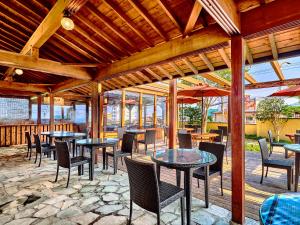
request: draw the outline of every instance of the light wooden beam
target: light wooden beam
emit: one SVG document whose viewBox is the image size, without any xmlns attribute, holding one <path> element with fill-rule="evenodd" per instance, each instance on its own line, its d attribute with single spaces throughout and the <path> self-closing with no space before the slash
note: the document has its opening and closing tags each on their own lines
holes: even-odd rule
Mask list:
<svg viewBox="0 0 300 225">
<path fill-rule="evenodd" d="M 162 77 L 157 74 L 154 72 L 149 68 L 145 68 L 145 70 L 155 78 L 160 81 L 162 80 Z"/>
<path fill-rule="evenodd" d="M 198 74 L 198 70 L 192 63 L 188 58 L 185 58 L 181 60 L 183 60 L 183 61 L 196 76 Z"/>
<path fill-rule="evenodd" d="M 269 34 L 268 36 L 272 52 L 272 53 L 274 60 L 278 60 L 278 53 L 276 45 L 276 43 L 275 39 L 274 34 Z"/>
<path fill-rule="evenodd" d="M 111 64 L 105 68 L 100 70 L 96 77 L 96 79 L 101 81 L 125 74 L 135 72 L 151 66 L 163 64 L 170 62 L 188 55 L 199 53 L 216 47 L 217 43 L 219 47 L 222 44 L 226 45 L 230 37 L 218 26 L 212 26 L 200 30 L 200 31 L 189 37 L 184 39 L 180 38 L 175 39 L 148 49 Z"/>
<path fill-rule="evenodd" d="M 156 66 L 157 69 L 167 77 L 170 79 L 172 79 L 172 77 L 167 70 L 166 70 L 161 66 Z"/>
<path fill-rule="evenodd" d="M 246 42 L 245 43 L 245 52 L 247 60 L 249 64 L 253 64 L 253 58 L 250 50 Z"/>
<path fill-rule="evenodd" d="M 220 85 L 226 87 L 230 87 L 231 85 L 231 83 L 223 78 L 213 73 L 205 73 L 201 74 L 198 74 L 203 77 Z"/>
<path fill-rule="evenodd" d="M 221 49 L 218 49 L 218 51 L 226 65 L 229 67 L 227 68 L 231 68 L 231 62 L 224 49 L 223 48 L 219 48 Z"/>
<path fill-rule="evenodd" d="M 177 79 L 177 89 L 186 89 L 191 87 L 191 86 L 183 84 L 179 82 L 178 81 Z M 169 85 L 169 81 L 164 81 L 162 82 Z"/>
<path fill-rule="evenodd" d="M 62 65 L 67 65 L 75 67 L 79 67 L 92 68 L 96 68 L 100 66 L 100 64 L 98 63 L 62 63 Z"/>
<path fill-rule="evenodd" d="M 196 23 L 201 11 L 202 7 L 202 6 L 198 0 L 196 0 L 194 3 L 193 7 L 190 14 L 186 25 L 184 31 L 184 35 L 186 35 L 190 33 L 193 29 Z"/>
<path fill-rule="evenodd" d="M 258 83 L 257 82 L 253 77 L 252 75 L 247 72 L 245 72 L 244 76 L 247 81 L 252 84 Z"/>
<path fill-rule="evenodd" d="M 227 33 L 231 35 L 240 33 L 241 30 L 241 26 L 240 17 L 238 13 L 238 9 L 234 1 L 235 0 L 217 0 L 213 1 L 207 0 L 197 0 L 200 1 L 203 7 L 215 20 Z"/>
<path fill-rule="evenodd" d="M 128 75 L 135 83 L 139 84 L 143 84 L 143 81 L 135 74 L 128 74 Z"/>
<path fill-rule="evenodd" d="M 66 91 L 71 90 L 75 88 L 78 88 L 86 85 L 91 81 L 84 81 L 76 79 L 69 79 L 69 80 L 61 82 L 52 87 L 51 90 L 52 93 L 57 93 Z"/>
<path fill-rule="evenodd" d="M 206 64 L 210 71 L 214 71 L 214 67 L 210 61 L 209 60 L 204 53 L 200 53 L 199 56 L 204 62 Z"/>
<path fill-rule="evenodd" d="M 140 71 L 137 71 L 136 74 L 137 74 L 141 77 L 148 82 L 150 82 L 151 84 L 152 80 L 150 78 Z"/>
<path fill-rule="evenodd" d="M 177 85 L 176 79 L 172 79 L 174 80 L 170 80 L 169 89 L 169 131 L 169 141 L 168 141 L 170 150 L 171 149 L 174 149 L 176 146 L 177 125 L 177 88 L 176 83 Z"/>
<path fill-rule="evenodd" d="M 179 79 L 184 80 L 192 84 L 197 85 L 201 85 L 202 83 L 202 81 L 192 77 L 184 77 Z"/>
<path fill-rule="evenodd" d="M 284 80 L 285 78 L 280 65 L 278 61 L 272 61 L 271 64 L 272 67 L 279 79 L 280 80 Z"/>
<path fill-rule="evenodd" d="M 50 88 L 51 87 L 43 84 L 19 83 L 21 82 L 0 81 L 0 89 L 3 90 L 11 90 L 22 91 L 33 92 L 44 93 L 49 92 Z"/>
<path fill-rule="evenodd" d="M 256 89 L 267 88 L 283 86 L 300 85 L 300 78 L 295 78 L 293 79 L 277 80 L 273 81 L 263 82 L 253 84 L 249 84 L 244 87 L 247 89 Z"/>
<path fill-rule="evenodd" d="M 173 67 L 179 75 L 183 77 L 184 76 L 185 76 L 184 72 L 179 68 L 175 62 L 170 62 L 169 65 Z"/>
<path fill-rule="evenodd" d="M 75 78 L 77 79 L 88 80 L 92 79 L 91 75 L 85 70 L 86 69 L 65 65 L 63 65 L 59 62 L 44 59 L 38 58 L 40 59 L 35 59 L 35 58 L 31 56 L 27 56 L 22 54 L 16 53 L 0 50 L 0 65 L 4 66 L 13 67 L 30 70 L 53 74 L 63 76 Z"/>
</svg>

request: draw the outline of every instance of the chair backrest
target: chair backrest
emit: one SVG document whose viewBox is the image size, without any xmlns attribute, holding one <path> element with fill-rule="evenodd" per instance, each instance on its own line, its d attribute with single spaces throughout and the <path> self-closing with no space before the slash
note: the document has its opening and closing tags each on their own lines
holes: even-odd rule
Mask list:
<svg viewBox="0 0 300 225">
<path fill-rule="evenodd" d="M 41 147 L 40 138 L 38 134 L 33 134 L 36 147 L 36 151 L 37 153 L 41 153 L 42 151 Z"/>
<path fill-rule="evenodd" d="M 59 166 L 66 168 L 70 168 L 71 158 L 70 160 L 70 155 L 67 142 L 63 141 L 55 141 L 55 144 L 57 156 L 57 162 Z"/>
<path fill-rule="evenodd" d="M 268 135 L 270 144 L 272 144 L 274 139 L 273 138 L 272 131 L 270 130 L 268 130 Z"/>
<path fill-rule="evenodd" d="M 178 133 L 179 148 L 183 148 L 192 149 L 192 137 L 190 133 Z"/>
<path fill-rule="evenodd" d="M 300 134 L 300 130 L 296 130 L 296 133 Z"/>
<path fill-rule="evenodd" d="M 269 151 L 266 139 L 264 137 L 263 139 L 259 139 L 258 141 L 260 148 L 262 160 L 264 162 L 266 160 L 268 160 L 269 156 Z"/>
<path fill-rule="evenodd" d="M 129 177 L 130 193 L 130 197 L 133 202 L 143 208 L 151 212 L 155 213 L 159 212 L 160 206 L 160 201 L 158 181 L 156 173 L 155 164 L 151 163 L 148 163 L 130 159 L 126 156 L 125 161 Z"/>
<path fill-rule="evenodd" d="M 179 128 L 178 133 L 184 134 L 187 134 L 188 133 L 186 129 L 180 129 Z"/>
<path fill-rule="evenodd" d="M 220 129 L 217 130 L 214 129 L 210 130 L 210 133 L 215 133 L 219 135 L 215 137 L 214 137 L 213 141 L 215 142 L 219 142 L 222 143 L 223 141 L 223 130 L 218 130 Z"/>
<path fill-rule="evenodd" d="M 294 140 L 295 144 L 300 144 L 300 133 L 297 134 L 296 132 Z"/>
<path fill-rule="evenodd" d="M 88 127 L 87 127 L 83 129 L 83 133 L 87 134 L 86 135 L 86 138 L 89 138 L 91 129 Z"/>
<path fill-rule="evenodd" d="M 25 136 L 27 143 L 28 147 L 31 148 L 32 146 L 31 137 L 29 132 L 27 131 L 25 132 Z"/>
<path fill-rule="evenodd" d="M 226 126 L 218 126 L 218 130 L 222 130 L 223 132 L 223 136 L 228 136 L 228 127 Z"/>
<path fill-rule="evenodd" d="M 156 134 L 156 130 L 146 130 L 145 137 L 145 144 L 155 144 Z"/>
<path fill-rule="evenodd" d="M 120 139 L 122 139 L 125 132 L 125 128 L 121 127 L 118 127 L 117 130 L 117 137 Z"/>
<path fill-rule="evenodd" d="M 226 147 L 224 144 L 219 143 L 201 142 L 199 144 L 199 150 L 203 150 L 204 151 L 209 152 L 215 155 L 217 159 L 217 162 L 209 167 L 211 170 L 218 171 L 222 172 L 223 170 L 223 162 L 224 154 Z"/>
<path fill-rule="evenodd" d="M 133 150 L 134 138 L 135 137 L 134 134 L 130 134 L 126 133 L 123 135 L 121 149 L 122 152 L 131 153 L 132 153 Z"/>
</svg>

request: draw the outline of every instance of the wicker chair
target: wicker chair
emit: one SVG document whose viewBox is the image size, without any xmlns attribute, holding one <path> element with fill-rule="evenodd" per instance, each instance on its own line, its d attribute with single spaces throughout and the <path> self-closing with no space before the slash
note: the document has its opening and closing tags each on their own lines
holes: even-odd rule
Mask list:
<svg viewBox="0 0 300 225">
<path fill-rule="evenodd" d="M 57 154 L 57 169 L 55 181 L 56 183 L 58 179 L 59 167 L 68 168 L 68 178 L 66 188 L 69 186 L 70 175 L 70 171 L 72 167 L 78 167 L 78 173 L 79 175 L 83 175 L 84 169 L 84 164 L 89 164 L 89 177 L 91 180 L 91 170 L 92 164 L 91 166 L 92 161 L 91 159 L 83 156 L 78 156 L 71 158 L 70 155 L 67 142 L 61 141 L 55 141 L 55 143 Z"/>
<path fill-rule="evenodd" d="M 33 148 L 36 148 L 36 145 L 34 144 L 32 144 L 31 137 L 30 133 L 27 131 L 25 132 L 25 136 L 27 144 L 27 153 L 26 157 L 29 157 L 29 161 L 31 159 L 32 151 Z"/>
<path fill-rule="evenodd" d="M 209 131 L 211 132 L 209 133 L 214 133 L 219 135 L 213 138 L 213 142 L 218 143 L 223 143 L 223 130 L 217 129 L 213 129 Z"/>
<path fill-rule="evenodd" d="M 262 162 L 262 172 L 261 179 L 260 183 L 262 184 L 263 183 L 264 171 L 264 167 L 267 167 L 266 174 L 265 176 L 267 177 L 269 167 L 288 170 L 287 171 L 287 179 L 288 183 L 287 185 L 289 190 L 291 189 L 291 185 L 293 177 L 293 168 L 294 162 L 290 160 L 285 159 L 281 160 L 271 160 L 270 161 L 269 156 L 270 158 L 268 146 L 266 140 L 267 139 L 261 139 L 259 140 L 258 140 L 261 152 Z"/>
<path fill-rule="evenodd" d="M 193 148 L 192 141 L 192 137 L 190 133 L 178 133 L 178 136 L 179 148 L 184 148 L 191 149 Z"/>
<path fill-rule="evenodd" d="M 114 150 L 110 152 L 106 152 L 105 156 L 106 158 L 105 163 L 106 161 L 106 169 L 108 169 L 108 156 L 109 156 L 113 157 L 113 161 L 114 173 L 115 175 L 117 173 L 118 163 L 118 158 L 122 158 L 121 159 L 126 156 L 130 156 L 132 157 L 133 146 L 134 142 L 134 134 L 130 134 L 126 133 L 123 136 L 123 142 L 122 140 L 121 150 Z"/>
<path fill-rule="evenodd" d="M 271 155 L 273 151 L 273 147 L 275 146 L 276 147 L 282 147 L 287 143 L 278 142 L 274 142 L 274 137 L 273 139 L 272 131 L 270 130 L 268 130 L 268 134 L 270 145 L 270 155 Z M 285 158 L 288 158 L 288 150 L 285 149 Z"/>
<path fill-rule="evenodd" d="M 130 159 L 126 156 L 125 161 L 129 177 L 130 191 L 130 204 L 129 225 L 131 224 L 132 214 L 133 202 L 139 206 L 153 213 L 157 214 L 157 225 L 160 225 L 160 217 L 161 209 L 165 207 L 175 201 L 181 198 L 181 210 L 182 224 L 184 224 L 184 200 L 183 202 L 184 194 L 184 190 L 179 187 L 173 185 L 162 181 L 158 181 L 155 164 L 138 161 Z"/>
<path fill-rule="evenodd" d="M 37 157 L 38 153 L 40 155 L 39 164 L 38 166 L 40 167 L 41 163 L 42 156 L 43 154 L 47 154 L 48 157 L 52 157 L 51 156 L 52 151 L 54 155 L 54 160 L 56 157 L 56 149 L 51 146 L 48 145 L 44 147 L 42 144 L 41 144 L 39 135 L 35 134 L 33 134 L 35 142 L 36 154 L 35 162 L 34 163 L 38 162 L 37 161 Z"/>
<path fill-rule="evenodd" d="M 118 127 L 117 130 L 117 137 L 119 141 L 118 143 L 118 147 L 121 146 L 119 145 L 123 138 L 123 136 L 125 133 L 125 128 L 123 127 Z"/>
<path fill-rule="evenodd" d="M 146 132 L 144 136 L 144 139 L 143 140 L 139 140 L 138 143 L 140 144 L 144 144 L 145 146 L 145 152 L 147 155 L 148 146 L 149 144 L 153 144 L 154 146 L 154 152 L 156 149 L 156 130 L 146 130 Z"/>
<path fill-rule="evenodd" d="M 225 146 L 226 159 L 227 165 L 228 163 L 228 152 L 229 138 L 229 134 L 228 127 L 226 126 L 218 126 L 218 130 L 222 130 L 223 132 L 223 138 L 224 138 L 226 143 L 225 145 L 226 147 Z"/>
<path fill-rule="evenodd" d="M 220 143 L 219 143 L 200 142 L 199 147 L 200 150 L 205 150 L 203 151 L 209 152 L 215 155 L 218 161 L 214 164 L 209 166 L 209 170 L 208 185 L 210 179 L 215 177 L 220 176 L 221 195 L 223 196 L 223 162 L 225 147 L 225 145 Z M 193 173 L 193 177 L 198 179 L 198 188 L 199 186 L 199 179 L 204 180 L 205 180 L 205 172 L 204 168 L 197 168 Z M 204 187 L 207 188 L 209 187 Z"/>
</svg>

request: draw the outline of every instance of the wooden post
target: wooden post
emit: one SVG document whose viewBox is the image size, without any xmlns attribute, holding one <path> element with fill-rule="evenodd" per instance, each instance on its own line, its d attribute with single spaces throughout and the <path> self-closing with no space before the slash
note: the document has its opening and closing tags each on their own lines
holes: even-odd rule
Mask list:
<svg viewBox="0 0 300 225">
<path fill-rule="evenodd" d="M 174 80 L 170 80 L 169 87 L 169 148 L 174 148 L 176 147 L 176 143 L 177 125 L 177 83 L 176 79 L 172 79 Z"/>
<path fill-rule="evenodd" d="M 92 85 L 92 91 L 91 108 L 91 114 L 92 118 L 91 125 L 92 134 L 92 138 L 98 138 L 99 134 L 99 115 L 98 117 L 99 110 L 99 106 L 98 84 L 97 82 L 93 82 Z"/>
<path fill-rule="evenodd" d="M 227 111 L 227 116 L 228 130 L 228 134 L 232 133 L 231 132 L 231 103 L 230 96 L 228 96 L 228 104 L 227 109 L 228 113 Z"/>
<path fill-rule="evenodd" d="M 30 97 L 28 99 L 28 108 L 29 120 L 33 119 L 32 118 L 32 101 Z"/>
<path fill-rule="evenodd" d="M 157 126 L 157 111 L 156 113 L 157 107 L 157 95 L 154 95 L 154 111 L 153 120 L 153 124 L 156 129 Z"/>
<path fill-rule="evenodd" d="M 86 128 L 90 127 L 89 126 L 89 100 L 87 100 L 86 103 Z"/>
<path fill-rule="evenodd" d="M 166 124 L 169 124 L 169 97 L 166 97 Z"/>
<path fill-rule="evenodd" d="M 245 216 L 245 162 L 244 139 L 245 132 L 244 123 L 245 116 L 244 111 L 244 43 L 244 39 L 239 35 L 237 36 L 233 36 L 231 40 L 231 62 L 232 74 L 231 97 L 231 116 L 230 120 L 232 131 L 231 129 L 232 157 L 232 222 L 240 224 L 244 224 Z"/>
<path fill-rule="evenodd" d="M 41 132 L 41 109 L 42 101 L 42 97 L 40 94 L 37 99 L 37 131 L 39 135 Z"/>
<path fill-rule="evenodd" d="M 50 131 L 54 131 L 54 96 L 51 92 L 49 95 L 50 114 L 49 125 Z"/>
<path fill-rule="evenodd" d="M 143 108 L 143 94 L 141 93 L 139 93 L 139 127 L 142 128 L 143 128 L 143 112 L 142 114 Z M 146 116 L 144 116 L 144 121 L 146 118 Z"/>
<path fill-rule="evenodd" d="M 104 138 L 104 129 L 103 124 L 104 126 L 104 119 L 103 121 L 104 117 L 104 93 L 102 89 L 102 85 L 100 84 L 98 84 L 99 100 L 99 136 L 100 138 Z"/>
<path fill-rule="evenodd" d="M 126 94 L 124 89 L 122 89 L 122 94 L 121 109 L 121 127 L 125 127 L 125 106 L 126 108 L 125 102 L 126 98 Z"/>
</svg>

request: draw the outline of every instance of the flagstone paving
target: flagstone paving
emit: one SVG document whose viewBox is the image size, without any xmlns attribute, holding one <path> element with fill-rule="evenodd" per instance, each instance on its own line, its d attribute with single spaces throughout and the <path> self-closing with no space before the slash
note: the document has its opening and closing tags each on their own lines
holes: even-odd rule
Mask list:
<svg viewBox="0 0 300 225">
<path fill-rule="evenodd" d="M 127 173 L 120 171 L 115 175 L 112 174 L 112 168 L 108 171 L 101 171 L 101 165 L 95 168 L 95 177 L 94 181 L 89 181 L 87 170 L 83 176 L 77 176 L 77 170 L 73 168 L 69 188 L 65 188 L 67 174 L 67 170 L 61 169 L 58 182 L 54 183 L 56 167 L 56 161 L 43 158 L 42 165 L 39 169 L 32 161 L 23 158 L 25 150 L 22 146 L 17 148 L 0 148 L 0 225 L 4 224 L 11 225 L 44 225 L 53 224 L 70 225 L 81 224 L 110 225 L 126 225 L 129 212 L 129 190 Z M 210 224 L 221 225 L 228 224 L 232 213 L 226 209 L 211 204 L 209 208 L 205 210 L 203 201 L 193 197 L 192 217 L 194 224 L 208 225 Z M 162 224 L 169 225 L 175 225 L 180 224 L 180 203 L 177 201 L 162 210 Z M 156 224 L 156 218 L 154 214 L 147 212 L 134 204 L 133 219 L 133 225 L 152 225 Z M 259 222 L 246 218 L 246 224 L 251 225 L 255 225 Z"/>
</svg>

